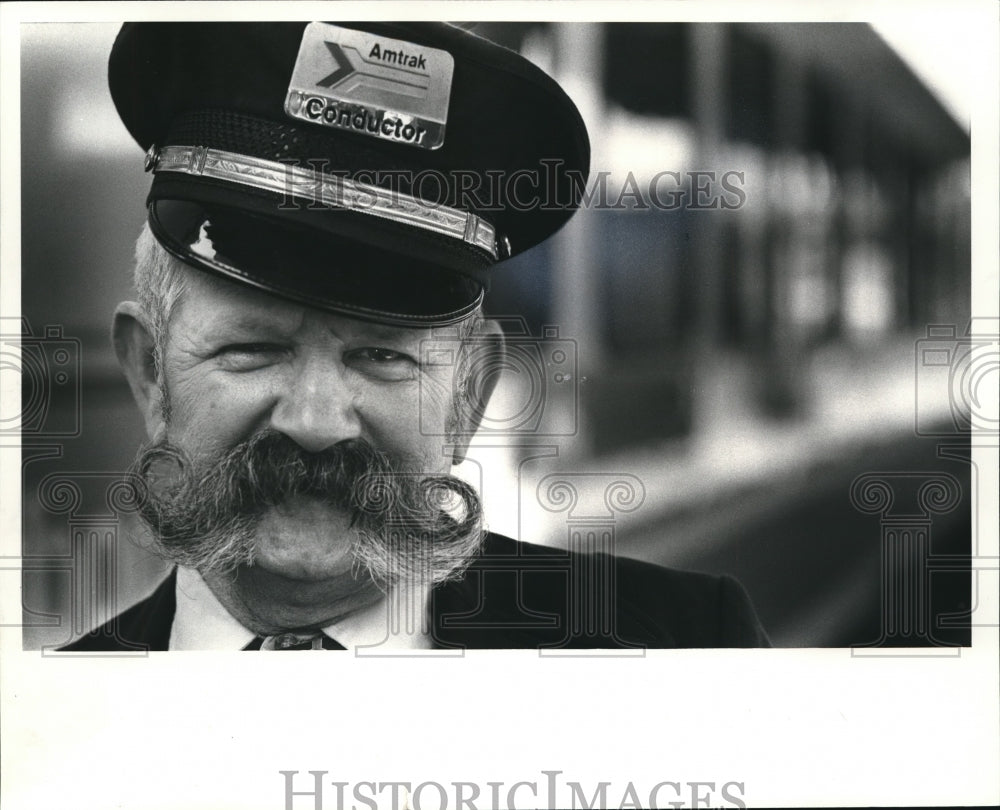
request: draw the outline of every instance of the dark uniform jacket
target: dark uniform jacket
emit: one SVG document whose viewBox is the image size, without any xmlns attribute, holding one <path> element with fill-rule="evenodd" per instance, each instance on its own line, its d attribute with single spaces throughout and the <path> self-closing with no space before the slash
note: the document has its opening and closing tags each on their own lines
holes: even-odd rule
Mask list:
<svg viewBox="0 0 1000 810">
<path fill-rule="evenodd" d="M 460 581 L 441 584 L 431 594 L 432 637 L 436 647 L 493 648 L 673 648 L 770 646 L 743 587 L 732 577 L 678 571 L 635 560 L 603 554 L 583 554 L 519 542 L 490 533 L 482 553 Z M 167 650 L 175 608 L 175 570 L 150 596 L 102 626 L 61 649 L 69 651 Z"/>
</svg>

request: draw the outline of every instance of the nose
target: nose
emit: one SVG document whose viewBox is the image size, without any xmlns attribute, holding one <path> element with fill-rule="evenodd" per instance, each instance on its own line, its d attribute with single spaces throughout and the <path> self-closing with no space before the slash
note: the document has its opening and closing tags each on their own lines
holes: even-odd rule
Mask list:
<svg viewBox="0 0 1000 810">
<path fill-rule="evenodd" d="M 295 378 L 281 394 L 271 414 L 271 427 L 286 435 L 308 452 L 319 452 L 341 441 L 361 437 L 361 420 L 356 407 L 357 396 L 349 384 L 347 371 L 341 363 L 321 356 L 317 353 L 301 360 L 294 368 Z"/>
</svg>

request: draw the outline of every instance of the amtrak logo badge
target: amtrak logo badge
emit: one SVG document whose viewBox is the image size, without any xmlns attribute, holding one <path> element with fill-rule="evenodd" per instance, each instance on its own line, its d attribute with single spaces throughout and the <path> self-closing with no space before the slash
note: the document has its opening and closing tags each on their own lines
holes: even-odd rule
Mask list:
<svg viewBox="0 0 1000 810">
<path fill-rule="evenodd" d="M 448 52 L 325 23 L 313 22 L 306 26 L 283 108 L 290 117 L 324 126 L 351 131 L 424 149 L 438 149 L 444 142 L 455 59 Z"/>
</svg>

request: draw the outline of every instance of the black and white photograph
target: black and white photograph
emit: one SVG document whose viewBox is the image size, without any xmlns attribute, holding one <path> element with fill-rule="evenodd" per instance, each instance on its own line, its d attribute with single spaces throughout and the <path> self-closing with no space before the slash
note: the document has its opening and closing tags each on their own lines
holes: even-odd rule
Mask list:
<svg viewBox="0 0 1000 810">
<path fill-rule="evenodd" d="M 4 4 L 2 22 L 2 413 L 2 707 L 4 807 L 517 808 L 991 805 L 1000 802 L 997 543 L 1000 350 L 997 249 L 997 10 L 970 3 L 734 7 L 721 4 L 458 3 Z"/>
</svg>

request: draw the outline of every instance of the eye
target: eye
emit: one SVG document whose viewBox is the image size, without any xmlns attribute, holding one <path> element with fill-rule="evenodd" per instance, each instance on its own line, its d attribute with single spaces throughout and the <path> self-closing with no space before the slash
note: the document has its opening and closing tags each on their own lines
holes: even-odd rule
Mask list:
<svg viewBox="0 0 1000 810">
<path fill-rule="evenodd" d="M 227 344 L 216 352 L 215 357 L 223 368 L 232 371 L 250 371 L 259 369 L 275 363 L 285 356 L 286 348 L 275 344 L 257 343 Z"/>
<path fill-rule="evenodd" d="M 364 347 L 348 351 L 345 355 L 345 362 L 348 366 L 374 378 L 387 381 L 400 381 L 414 379 L 418 368 L 418 362 L 411 356 L 402 352 L 382 347 Z"/>
</svg>

